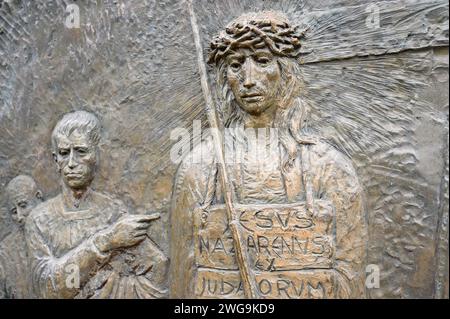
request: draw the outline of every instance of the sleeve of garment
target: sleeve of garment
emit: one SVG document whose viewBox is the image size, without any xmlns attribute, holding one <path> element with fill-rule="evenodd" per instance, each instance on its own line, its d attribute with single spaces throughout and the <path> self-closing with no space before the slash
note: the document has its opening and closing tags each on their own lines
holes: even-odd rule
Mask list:
<svg viewBox="0 0 450 319">
<path fill-rule="evenodd" d="M 208 177 L 211 166 L 192 163 L 192 157 L 188 156 L 180 166 L 177 172 L 174 186 L 171 207 L 170 251 L 169 286 L 169 293 L 171 298 L 193 298 L 193 283 L 195 256 L 193 236 L 193 227 L 194 229 L 193 215 L 197 207 L 201 206 L 205 196 Z"/>
<path fill-rule="evenodd" d="M 167 281 L 168 263 L 168 259 L 155 243 L 149 238 L 147 238 L 137 246 L 131 253 L 136 256 L 134 270 L 135 268 L 136 275 L 133 280 L 134 284 L 128 286 L 133 288 L 134 292 L 127 292 L 128 296 L 132 295 L 136 298 L 147 299 L 159 299 L 168 297 L 168 291 L 166 287 Z"/>
<path fill-rule="evenodd" d="M 367 243 L 367 225 L 366 221 L 362 187 L 358 179 L 356 172 L 352 166 L 351 161 L 335 150 L 331 156 L 327 156 L 327 160 L 321 167 L 322 172 L 315 177 L 321 179 L 321 181 L 317 180 L 315 184 L 319 185 L 322 192 L 319 196 L 331 200 L 335 209 L 336 223 L 336 244 L 335 265 L 337 284 L 337 298 L 365 298 L 365 270 Z"/>
<path fill-rule="evenodd" d="M 192 214 L 197 202 L 191 190 L 192 184 L 189 177 L 185 175 L 187 167 L 182 164 L 178 170 L 175 181 L 171 206 L 171 214 L 170 218 L 171 222 L 170 239 L 170 254 L 169 281 L 170 285 L 169 289 L 171 298 L 187 298 L 189 294 L 188 286 L 190 285 L 191 273 L 194 265 L 193 236 L 193 225 Z"/>
<path fill-rule="evenodd" d="M 7 298 L 6 281 L 6 271 L 4 268 L 4 262 L 5 262 L 0 253 L 0 299 L 5 299 Z M 1 246 L 0 248 L 2 248 Z"/>
<path fill-rule="evenodd" d="M 109 255 L 103 254 L 98 250 L 94 243 L 94 238 L 87 239 L 78 246 L 61 257 L 57 258 L 53 255 L 42 232 L 34 218 L 29 218 L 26 225 L 26 234 L 32 273 L 31 279 L 33 289 L 39 298 L 72 298 L 78 294 L 80 288 L 108 259 Z"/>
<path fill-rule="evenodd" d="M 150 239 L 148 239 L 148 251 L 145 255 L 146 259 L 150 260 L 151 266 L 151 271 L 147 272 L 145 276 L 160 292 L 161 296 L 167 297 L 168 292 L 165 288 L 167 283 L 167 277 L 169 262 L 168 258 L 165 255 L 154 242 Z"/>
</svg>

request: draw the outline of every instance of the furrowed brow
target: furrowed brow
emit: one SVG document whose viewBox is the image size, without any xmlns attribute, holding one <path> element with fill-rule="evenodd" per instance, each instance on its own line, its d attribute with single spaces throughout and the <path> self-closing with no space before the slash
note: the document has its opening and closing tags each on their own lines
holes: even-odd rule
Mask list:
<svg viewBox="0 0 450 319">
<path fill-rule="evenodd" d="M 236 60 L 241 61 L 245 59 L 245 56 L 242 54 L 236 53 L 232 53 L 234 54 L 230 54 L 227 58 L 228 61 L 232 61 Z"/>
</svg>

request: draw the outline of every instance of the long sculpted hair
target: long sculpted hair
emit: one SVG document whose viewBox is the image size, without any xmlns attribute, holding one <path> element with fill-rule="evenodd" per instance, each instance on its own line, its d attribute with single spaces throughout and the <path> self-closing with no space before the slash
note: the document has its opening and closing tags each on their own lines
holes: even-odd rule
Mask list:
<svg viewBox="0 0 450 319">
<path fill-rule="evenodd" d="M 307 119 L 310 109 L 309 105 L 300 95 L 304 87 L 302 78 L 302 74 L 299 63 L 293 58 L 287 57 L 275 56 L 281 72 L 281 84 L 278 94 L 279 98 L 275 117 L 273 122 L 273 126 L 278 132 L 279 142 L 286 151 L 286 156 L 282 162 L 282 169 L 286 172 L 293 164 L 298 155 L 299 149 L 299 144 L 309 144 L 313 143 L 311 137 L 307 136 Z M 227 76 L 227 63 L 223 60 L 218 63 L 216 76 L 217 90 L 218 108 L 221 114 L 221 119 L 225 128 L 234 128 L 243 127 L 244 111 L 240 108 L 228 83 Z"/>
<path fill-rule="evenodd" d="M 301 40 L 304 33 L 291 24 L 283 13 L 275 11 L 245 13 L 234 20 L 210 42 L 209 63 L 215 65 L 217 70 L 216 75 L 218 108 L 221 113 L 223 123 L 225 128 L 234 128 L 243 127 L 244 114 L 236 101 L 233 93 L 228 85 L 226 56 L 240 48 L 247 48 L 254 49 L 264 46 L 270 50 L 276 59 L 281 72 L 281 84 L 279 90 L 273 127 L 277 130 L 279 142 L 286 151 L 286 155 L 282 162 L 282 170 L 286 171 L 292 166 L 299 152 L 299 144 L 313 144 L 315 139 L 306 135 L 306 122 L 310 108 L 304 97 L 305 92 L 302 71 L 297 59 L 301 54 Z"/>
</svg>

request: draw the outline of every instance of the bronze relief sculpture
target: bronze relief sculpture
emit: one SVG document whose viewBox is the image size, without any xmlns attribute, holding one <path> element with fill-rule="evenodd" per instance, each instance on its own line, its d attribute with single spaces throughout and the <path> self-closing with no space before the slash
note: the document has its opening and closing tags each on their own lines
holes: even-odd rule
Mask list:
<svg viewBox="0 0 450 319">
<path fill-rule="evenodd" d="M 64 17 L 59 9 L 68 5 L 65 1 L 0 1 L 0 298 L 133 299 L 175 298 L 190 299 L 448 298 L 448 9 L 448 2 L 441 0 L 343 1 L 303 0 L 225 0 L 121 1 L 73 2 Z"/>
<path fill-rule="evenodd" d="M 34 297 L 33 289 L 31 287 L 31 270 L 29 265 L 29 261 L 24 228 L 26 220 L 32 209 L 44 199 L 42 193 L 38 188 L 34 179 L 29 176 L 23 175 L 19 175 L 11 180 L 6 187 L 8 202 L 8 207 L 15 224 L 14 230 L 5 238 L 0 242 L 0 298 L 9 298 L 13 299 L 30 298 Z"/>
<path fill-rule="evenodd" d="M 46 201 L 35 208 L 29 217 L 26 227 L 26 234 L 31 262 L 32 286 L 38 297 L 45 298 L 159 298 L 164 297 L 165 291 L 161 284 L 165 278 L 157 278 L 164 275 L 167 260 L 147 236 L 148 225 L 156 216 L 131 215 L 123 203 L 91 189 L 90 184 L 94 178 L 99 155 L 97 147 L 100 139 L 100 123 L 94 114 L 83 111 L 77 111 L 65 115 L 54 129 L 52 134 L 53 156 L 61 177 L 62 193 Z M 71 284 L 68 272 L 77 276 Z"/>
<path fill-rule="evenodd" d="M 236 220 L 227 219 L 223 192 L 220 186 L 216 158 L 208 154 L 214 154 L 214 141 L 208 137 L 187 156 L 179 168 L 175 183 L 171 224 L 171 296 L 179 298 L 238 298 L 242 297 L 293 298 L 348 298 L 365 296 L 364 267 L 366 252 L 366 224 L 362 188 L 350 160 L 316 136 L 305 134 L 308 107 L 302 98 L 302 81 L 301 68 L 296 60 L 301 44 L 301 36 L 281 14 L 274 12 L 247 13 L 233 21 L 212 41 L 209 60 L 217 69 L 217 88 L 225 129 L 232 129 L 232 138 L 225 139 L 224 152 L 239 160 L 225 164 L 236 212 Z M 251 143 L 243 132 L 254 129 L 276 129 L 275 139 L 263 139 L 263 143 Z M 248 273 L 251 294 L 247 294 L 242 278 L 242 267 Z M 241 236 L 237 246 L 231 230 L 233 224 L 238 225 L 237 230 Z M 236 252 L 239 248 L 246 264 L 236 258 Z M 272 143 L 267 152 L 260 152 L 259 148 L 266 148 L 266 143 Z M 187 246 L 179 247 L 178 242 L 185 242 Z M 264 154 L 255 158 L 254 154 Z"/>
</svg>

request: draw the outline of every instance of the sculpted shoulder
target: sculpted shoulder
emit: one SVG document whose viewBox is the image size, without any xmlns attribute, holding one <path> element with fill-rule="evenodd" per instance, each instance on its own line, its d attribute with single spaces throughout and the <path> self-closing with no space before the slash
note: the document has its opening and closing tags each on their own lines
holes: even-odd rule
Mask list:
<svg viewBox="0 0 450 319">
<path fill-rule="evenodd" d="M 314 165 L 315 162 L 322 164 L 327 164 L 332 165 L 336 167 L 349 173 L 356 173 L 351 159 L 340 151 L 331 145 L 323 141 L 319 141 L 311 147 L 311 161 Z"/>
<path fill-rule="evenodd" d="M 33 209 L 28 217 L 26 225 L 33 224 L 39 228 L 39 229 L 44 228 L 53 222 L 57 217 L 55 208 L 56 209 L 62 206 L 62 194 L 58 194 L 58 195 L 41 203 Z M 115 208 L 106 210 L 115 216 L 111 216 L 113 219 L 119 216 L 123 212 L 127 211 L 126 207 L 122 201 L 115 198 L 106 194 L 101 193 L 96 191 L 92 191 L 91 199 L 97 207 L 110 208 Z"/>
<path fill-rule="evenodd" d="M 319 141 L 314 145 L 310 147 L 310 159 L 311 165 L 315 171 L 327 177 L 326 180 L 330 183 L 334 184 L 334 187 L 342 189 L 346 189 L 347 192 L 354 193 L 360 193 L 362 190 L 358 176 L 351 159 L 347 156 L 331 145 L 323 141 Z"/>
<path fill-rule="evenodd" d="M 39 204 L 32 210 L 27 219 L 27 225 L 31 222 L 36 223 L 43 223 L 50 218 L 52 218 L 53 214 L 53 209 L 54 205 L 61 201 L 61 194 L 58 194 L 58 195 L 43 202 Z"/>
<path fill-rule="evenodd" d="M 9 234 L 1 241 L 0 242 L 0 267 L 1 267 L 3 263 L 7 261 L 8 258 L 5 256 L 7 256 L 8 248 L 12 246 L 10 245 L 15 243 L 11 241 L 14 240 L 14 236 L 11 236 L 14 234 Z"/>
<path fill-rule="evenodd" d="M 176 181 L 177 185 L 178 185 L 184 182 L 197 181 L 201 181 L 204 177 L 208 175 L 214 162 L 214 149 L 212 141 L 212 138 L 209 136 L 202 141 L 202 142 L 198 144 L 184 157 L 179 166 L 177 172 L 176 177 Z"/>
<path fill-rule="evenodd" d="M 9 247 L 16 247 L 17 245 L 21 245 L 23 244 L 24 236 L 22 230 L 16 230 L 6 236 L 0 243 L 0 251 L 4 251 L 8 250 Z"/>
<path fill-rule="evenodd" d="M 108 194 L 103 193 L 95 191 L 92 191 L 92 197 L 95 202 L 97 205 L 105 207 L 109 207 L 111 206 L 115 207 L 119 210 L 126 210 L 126 207 L 122 200 Z"/>
</svg>

